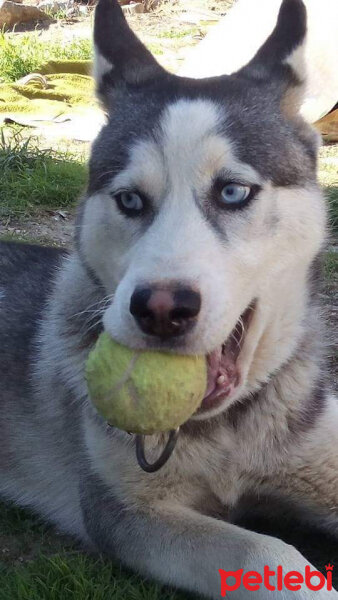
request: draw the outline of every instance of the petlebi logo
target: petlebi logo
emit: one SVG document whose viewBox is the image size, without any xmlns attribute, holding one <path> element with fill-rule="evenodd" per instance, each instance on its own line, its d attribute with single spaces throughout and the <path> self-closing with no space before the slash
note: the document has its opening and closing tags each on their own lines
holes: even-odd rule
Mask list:
<svg viewBox="0 0 338 600">
<path fill-rule="evenodd" d="M 284 591 L 282 590 L 297 591 L 306 588 L 312 591 L 319 591 L 323 589 L 332 590 L 332 573 L 334 566 L 329 563 L 325 566 L 326 570 L 326 578 L 320 571 L 312 570 L 307 564 L 304 575 L 297 571 L 284 572 L 282 566 L 278 566 L 274 572 L 267 564 L 264 568 L 263 574 L 256 571 L 248 571 L 245 574 L 243 568 L 236 571 L 226 571 L 219 568 L 219 572 L 221 579 L 221 596 L 226 597 L 228 592 L 236 591 L 241 587 L 249 591 L 258 591 L 263 587 L 270 591 Z"/>
</svg>

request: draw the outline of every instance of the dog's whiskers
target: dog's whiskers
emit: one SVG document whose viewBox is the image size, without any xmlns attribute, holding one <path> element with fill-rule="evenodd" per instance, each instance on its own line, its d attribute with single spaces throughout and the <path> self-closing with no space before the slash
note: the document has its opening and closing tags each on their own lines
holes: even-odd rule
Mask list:
<svg viewBox="0 0 338 600">
<path fill-rule="evenodd" d="M 88 335 L 91 331 L 95 330 L 102 322 L 102 314 L 100 317 L 93 322 L 91 323 L 84 329 L 84 327 L 81 328 L 80 333 L 84 336 Z"/>
<path fill-rule="evenodd" d="M 90 305 L 85 309 L 71 315 L 71 318 L 75 318 L 83 316 L 87 314 L 91 314 L 95 313 L 99 311 L 103 311 L 108 304 L 113 300 L 114 294 L 106 295 L 103 299 L 96 301 Z"/>
<path fill-rule="evenodd" d="M 242 317 L 240 317 L 235 327 L 230 336 L 231 340 L 235 340 L 234 341 L 239 349 L 241 349 L 241 345 L 246 333 L 245 325 Z M 236 332 L 240 334 L 240 339 L 236 336 Z"/>
</svg>

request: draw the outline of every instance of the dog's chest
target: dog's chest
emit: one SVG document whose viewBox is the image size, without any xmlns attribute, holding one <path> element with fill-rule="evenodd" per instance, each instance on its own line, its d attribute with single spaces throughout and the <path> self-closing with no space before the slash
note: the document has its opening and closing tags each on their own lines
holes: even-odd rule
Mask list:
<svg viewBox="0 0 338 600">
<path fill-rule="evenodd" d="M 250 465 L 247 459 L 250 449 L 243 448 L 239 451 L 237 438 L 232 431 L 222 431 L 221 435 L 216 434 L 211 438 L 201 438 L 197 440 L 182 440 L 175 455 L 171 458 L 171 471 L 176 480 L 178 486 L 183 485 L 186 495 L 195 499 L 199 497 L 199 503 L 209 502 L 212 498 L 225 509 L 234 505 L 258 477 L 254 471 L 250 472 Z"/>
</svg>

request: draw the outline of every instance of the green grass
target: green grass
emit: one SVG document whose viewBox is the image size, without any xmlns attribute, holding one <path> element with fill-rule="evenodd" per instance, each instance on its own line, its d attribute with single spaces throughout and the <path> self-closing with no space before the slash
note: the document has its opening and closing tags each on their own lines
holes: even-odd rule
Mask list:
<svg viewBox="0 0 338 600">
<path fill-rule="evenodd" d="M 329 207 L 330 240 L 333 245 L 338 246 L 338 145 L 323 146 L 320 151 L 319 172 L 320 184 L 324 187 L 325 194 L 328 201 Z M 325 279 L 329 289 L 331 289 L 331 293 L 335 294 L 338 282 L 338 253 L 330 250 L 326 253 L 324 267 Z"/>
<path fill-rule="evenodd" d="M 333 145 L 323 146 L 320 151 L 319 170 L 319 179 L 321 184 L 324 188 L 329 204 L 329 213 L 331 230 L 336 243 L 338 244 L 338 144 Z"/>
<path fill-rule="evenodd" d="M 65 9 L 60 9 L 56 11 L 50 9 L 46 9 L 45 7 L 44 11 L 51 19 L 56 20 L 63 20 L 67 18 L 67 10 Z"/>
<path fill-rule="evenodd" d="M 69 152 L 56 152 L 50 149 L 39 149 L 38 142 L 29 138 L 24 140 L 19 131 L 10 136 L 5 136 L 2 130 L 0 137 L 0 195 L 1 199 L 0 216 L 9 215 L 26 211 L 28 209 L 36 207 L 61 208 L 74 204 L 79 195 L 84 188 L 86 181 L 86 168 L 84 160 Z"/>
<path fill-rule="evenodd" d="M 56 535 L 53 530 L 41 524 L 27 512 L 0 504 L 0 600 L 187 600 L 188 596 L 177 593 L 146 581 L 124 570 L 115 562 L 97 557 L 92 557 L 85 554 L 70 540 Z"/>
<path fill-rule="evenodd" d="M 163 55 L 164 53 L 163 49 L 162 48 L 159 44 L 153 43 L 147 43 L 147 47 L 153 55 Z"/>
<path fill-rule="evenodd" d="M 185 598 L 180 594 L 164 590 L 160 586 L 144 581 L 136 576 L 124 572 L 116 565 L 111 562 L 91 558 L 74 552 L 74 554 L 57 554 L 50 558 L 42 557 L 23 566 L 12 569 L 3 567 L 2 572 L 0 567 L 0 600 L 52 600 L 179 600 Z"/>
<path fill-rule="evenodd" d="M 205 28 L 195 27 L 190 28 L 180 29 L 172 28 L 165 31 L 159 32 L 156 36 L 157 38 L 174 39 L 181 39 L 185 37 L 190 36 L 198 35 L 205 32 Z"/>
<path fill-rule="evenodd" d="M 333 234 L 337 239 L 338 233 L 338 185 L 336 186 L 329 186 L 326 188 L 326 192 L 329 203 L 329 212 L 331 228 Z"/>
<path fill-rule="evenodd" d="M 325 277 L 327 281 L 332 283 L 336 280 L 338 283 L 338 252 L 328 251 L 325 256 L 325 262 L 324 266 L 325 272 Z"/>
<path fill-rule="evenodd" d="M 77 60 L 88 60 L 92 58 L 92 42 L 88 39 L 75 39 L 66 43 L 56 41 L 47 43 L 40 40 L 37 34 L 28 34 L 18 37 L 14 37 L 9 34 L 0 33 L 0 78 L 6 81 L 14 81 L 29 73 L 36 71 L 41 65 L 50 60 L 62 59 Z"/>
</svg>

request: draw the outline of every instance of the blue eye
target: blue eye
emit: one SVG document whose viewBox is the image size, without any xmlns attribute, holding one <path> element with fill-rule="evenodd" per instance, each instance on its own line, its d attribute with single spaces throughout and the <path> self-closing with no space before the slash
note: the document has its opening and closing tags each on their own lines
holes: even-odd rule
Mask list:
<svg viewBox="0 0 338 600">
<path fill-rule="evenodd" d="M 123 191 L 113 195 L 119 209 L 123 213 L 127 216 L 132 217 L 140 216 L 145 208 L 145 201 L 138 192 L 129 191 Z"/>
<path fill-rule="evenodd" d="M 141 198 L 137 193 L 131 192 L 123 192 L 119 194 L 120 198 L 119 197 L 121 205 L 127 210 L 140 211 L 141 211 L 143 207 L 143 202 Z"/>
<path fill-rule="evenodd" d="M 220 200 L 222 204 L 231 207 L 237 207 L 242 204 L 248 199 L 251 194 L 252 189 L 248 186 L 243 185 L 234 183 L 228 183 L 221 191 L 221 196 Z"/>
</svg>

